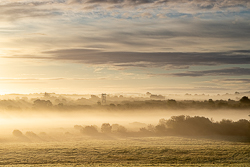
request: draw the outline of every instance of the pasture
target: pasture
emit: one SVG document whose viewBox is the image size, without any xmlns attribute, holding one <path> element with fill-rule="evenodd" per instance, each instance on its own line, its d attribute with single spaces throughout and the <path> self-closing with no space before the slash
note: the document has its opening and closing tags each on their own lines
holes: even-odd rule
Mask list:
<svg viewBox="0 0 250 167">
<path fill-rule="evenodd" d="M 54 137 L 50 137 L 51 141 L 41 137 L 39 138 L 42 140 L 36 141 L 32 138 L 27 141 L 16 139 L 9 142 L 7 141 L 1 140 L 0 151 L 0 165 L 9 166 L 250 166 L 250 143 L 246 142 L 238 142 L 237 138 L 224 137 L 214 138 L 209 138 L 197 137 L 193 138 L 189 137 L 174 137 L 170 136 L 166 137 L 134 137 L 120 138 L 107 136 L 103 138 L 98 138 L 79 136 L 72 136 L 64 134 L 63 136 Z"/>
</svg>

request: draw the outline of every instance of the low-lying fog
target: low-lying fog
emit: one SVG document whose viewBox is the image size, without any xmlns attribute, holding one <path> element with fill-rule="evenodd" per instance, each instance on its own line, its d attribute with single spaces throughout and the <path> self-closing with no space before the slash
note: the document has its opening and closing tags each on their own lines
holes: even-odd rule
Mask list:
<svg viewBox="0 0 250 167">
<path fill-rule="evenodd" d="M 64 134 L 68 133 L 85 134 L 104 134 L 102 127 L 107 129 L 103 130 L 112 134 L 119 134 L 131 136 L 136 135 L 187 135 L 191 134 L 198 135 L 208 135 L 212 134 L 225 135 L 238 135 L 249 136 L 249 118 L 250 100 L 248 96 L 237 93 L 232 95 L 226 95 L 234 99 L 212 99 L 208 96 L 200 96 L 209 99 L 203 100 L 190 100 L 190 98 L 195 96 L 183 96 L 184 99 L 180 100 L 170 99 L 166 96 L 158 95 L 154 95 L 148 92 L 147 94 L 135 97 L 119 95 L 92 95 L 88 97 L 78 95 L 70 96 L 72 95 L 42 94 L 16 95 L 2 96 L 0 102 L 0 133 L 2 137 L 7 136 L 17 136 L 23 133 L 29 135 L 50 133 L 52 135 L 57 133 Z M 237 134 L 232 131 L 237 131 Z M 202 127 L 199 129 L 196 127 Z"/>
<path fill-rule="evenodd" d="M 124 125 L 128 130 L 138 130 L 150 124 L 156 126 L 161 118 L 169 119 L 173 116 L 185 115 L 192 116 L 202 116 L 208 118 L 214 122 L 220 121 L 223 119 L 227 119 L 235 121 L 242 119 L 249 119 L 249 111 L 245 110 L 178 110 L 164 111 L 158 110 L 144 111 L 140 110 L 126 111 L 92 111 L 77 111 L 67 112 L 47 111 L 38 111 L 32 111 L 26 112 L 22 111 L 2 112 L 0 114 L 0 129 L 2 135 L 11 135 L 13 130 L 16 129 L 23 131 L 33 131 L 37 133 L 47 131 L 52 131 L 53 129 L 66 128 L 72 128 L 76 125 L 86 126 L 89 125 L 95 125 L 99 127 L 104 123 Z"/>
</svg>

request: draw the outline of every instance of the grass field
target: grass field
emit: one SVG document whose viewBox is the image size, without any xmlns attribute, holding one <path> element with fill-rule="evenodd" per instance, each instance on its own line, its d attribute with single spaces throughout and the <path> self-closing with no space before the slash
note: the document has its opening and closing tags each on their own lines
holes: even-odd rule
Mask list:
<svg viewBox="0 0 250 167">
<path fill-rule="evenodd" d="M 220 139 L 191 138 L 187 137 L 151 137 L 129 138 L 115 138 L 97 139 L 82 137 L 74 137 L 63 137 L 64 140 L 36 142 L 2 142 L 0 146 L 0 165 L 13 166 L 95 166 L 250 166 L 250 144 L 245 142 L 228 141 Z"/>
</svg>

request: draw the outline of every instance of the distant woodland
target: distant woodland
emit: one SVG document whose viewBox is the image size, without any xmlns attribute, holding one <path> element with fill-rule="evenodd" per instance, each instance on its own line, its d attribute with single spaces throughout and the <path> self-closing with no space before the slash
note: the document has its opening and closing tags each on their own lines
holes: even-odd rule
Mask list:
<svg viewBox="0 0 250 167">
<path fill-rule="evenodd" d="M 107 95 L 105 102 L 104 103 L 101 96 L 94 95 L 90 95 L 86 97 L 78 95 L 59 95 L 55 94 L 43 93 L 44 94 L 26 95 L 20 95 L 4 96 L 0 97 L 0 110 L 10 111 L 13 110 L 17 111 L 20 110 L 24 111 L 27 110 L 54 110 L 65 111 L 80 110 L 84 111 L 89 110 L 110 110 L 108 111 L 116 110 L 120 111 L 125 110 L 150 110 L 154 109 L 165 110 L 170 110 L 177 109 L 175 110 L 196 109 L 214 109 L 212 110 L 221 109 L 250 109 L 250 99 L 246 96 L 242 96 L 238 95 L 237 100 L 229 99 L 225 100 L 219 99 L 216 100 L 207 96 L 202 96 L 200 100 L 185 100 L 185 98 L 191 98 L 187 95 L 183 96 L 184 100 L 169 99 L 161 95 L 153 95 L 149 93 L 144 96 L 137 97 L 127 96 L 125 97 L 121 95 L 118 96 L 114 95 Z"/>
</svg>

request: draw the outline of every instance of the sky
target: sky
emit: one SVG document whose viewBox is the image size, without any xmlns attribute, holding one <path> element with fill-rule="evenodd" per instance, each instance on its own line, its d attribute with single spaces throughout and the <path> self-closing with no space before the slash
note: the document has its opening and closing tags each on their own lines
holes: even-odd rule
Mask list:
<svg viewBox="0 0 250 167">
<path fill-rule="evenodd" d="M 195 93 L 216 94 L 223 93 L 246 92 L 250 90 L 250 1 L 246 0 L 6 0 L 0 0 L 0 94 L 20 93 L 24 94 L 33 93 L 48 92 L 74 94 L 129 93 L 178 94 Z"/>
</svg>

